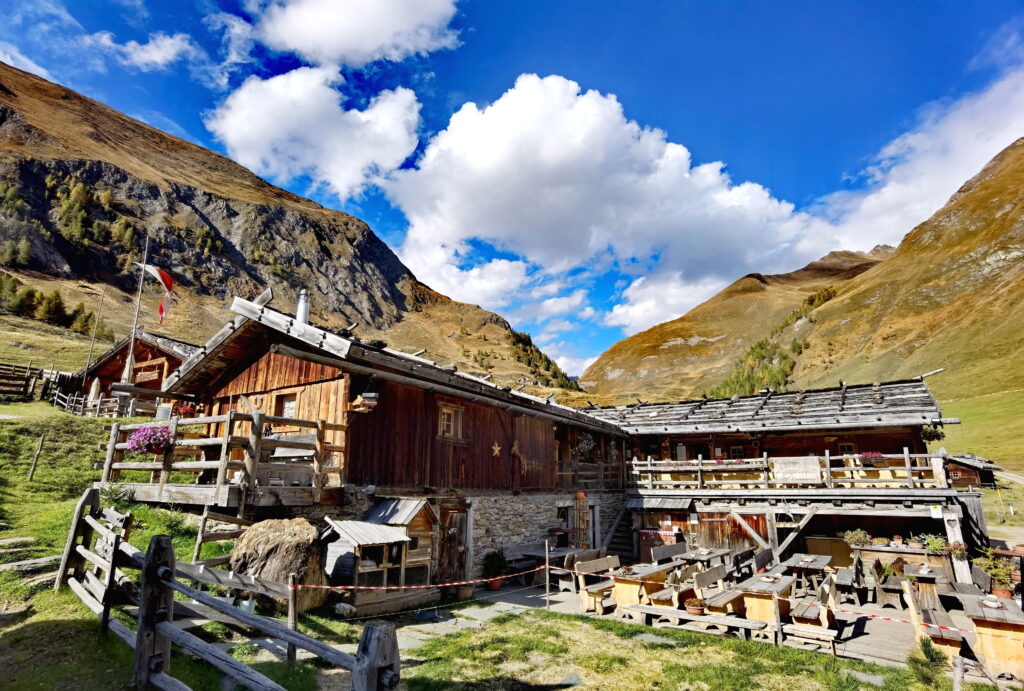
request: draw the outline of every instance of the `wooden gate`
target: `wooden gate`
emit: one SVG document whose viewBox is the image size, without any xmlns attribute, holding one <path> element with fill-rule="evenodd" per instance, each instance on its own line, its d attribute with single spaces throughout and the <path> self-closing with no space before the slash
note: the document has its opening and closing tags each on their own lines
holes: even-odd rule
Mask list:
<svg viewBox="0 0 1024 691">
<path fill-rule="evenodd" d="M 441 509 L 441 529 L 437 579 L 441 583 L 461 580 L 465 578 L 466 570 L 467 511 L 462 510 Z"/>
</svg>

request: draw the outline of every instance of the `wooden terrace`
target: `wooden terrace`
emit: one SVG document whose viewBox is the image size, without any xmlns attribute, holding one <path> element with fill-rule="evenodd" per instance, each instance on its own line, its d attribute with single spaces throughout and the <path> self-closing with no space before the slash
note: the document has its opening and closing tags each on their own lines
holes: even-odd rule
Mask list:
<svg viewBox="0 0 1024 691">
<path fill-rule="evenodd" d="M 344 446 L 326 441 L 344 425 L 230 410 L 227 414 L 131 424 L 114 423 L 111 429 L 100 487 L 117 483 L 130 490 L 137 501 L 174 503 L 238 508 L 240 515 L 245 506 L 292 506 L 339 503 L 343 471 Z M 170 430 L 172 441 L 161 453 L 131 454 L 128 441 L 134 430 L 163 427 Z"/>
</svg>

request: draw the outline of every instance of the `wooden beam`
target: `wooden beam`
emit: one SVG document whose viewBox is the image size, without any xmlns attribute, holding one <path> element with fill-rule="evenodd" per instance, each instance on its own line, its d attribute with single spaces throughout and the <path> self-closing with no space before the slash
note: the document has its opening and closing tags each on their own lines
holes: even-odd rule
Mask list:
<svg viewBox="0 0 1024 691">
<path fill-rule="evenodd" d="M 169 399 L 193 402 L 197 402 L 202 400 L 198 397 L 190 394 L 170 393 L 158 390 L 135 386 L 126 383 L 116 382 L 110 385 L 111 392 L 131 394 L 136 397 L 156 399 Z"/>
<path fill-rule="evenodd" d="M 769 545 L 747 522 L 740 514 L 734 511 L 730 511 L 729 514 L 747 533 L 761 549 L 768 549 Z"/>
<path fill-rule="evenodd" d="M 782 554 L 802 531 L 818 511 L 817 507 L 812 507 L 803 517 L 798 525 L 793 531 L 779 546 L 775 551 L 776 560 L 780 559 Z"/>
</svg>

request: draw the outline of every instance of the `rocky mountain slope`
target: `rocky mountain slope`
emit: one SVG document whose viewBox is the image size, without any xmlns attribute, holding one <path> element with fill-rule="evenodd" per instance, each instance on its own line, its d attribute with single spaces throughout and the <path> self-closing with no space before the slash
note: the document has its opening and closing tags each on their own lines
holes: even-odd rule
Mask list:
<svg viewBox="0 0 1024 691">
<path fill-rule="evenodd" d="M 455 302 L 423 286 L 363 221 L 277 188 L 226 158 L 155 129 L 68 89 L 0 63 L 0 246 L 27 250 L 6 252 L 6 269 L 28 285 L 60 290 L 69 304 L 82 300 L 95 310 L 102 284 L 110 287 L 103 317 L 122 334 L 128 329 L 137 270 L 145 236 L 151 237 L 150 262 L 171 271 L 178 283 L 177 302 L 163 331 L 198 343 L 226 320 L 225 303 L 233 295 L 253 296 L 269 285 L 275 288 L 275 307 L 290 309 L 301 287 L 311 290 L 311 315 L 332 328 L 358 323 L 357 337 L 384 338 L 395 347 L 426 351 L 427 356 L 509 382 L 567 383 L 556 366 L 498 316 L 472 305 Z M 145 325 L 152 326 L 158 290 L 152 289 L 144 302 Z"/>
<path fill-rule="evenodd" d="M 639 397 L 645 400 L 666 400 L 688 398 L 712 389 L 724 380 L 742 353 L 776 324 L 780 324 L 810 296 L 824 289 L 841 285 L 874 266 L 893 251 L 891 247 L 879 247 L 869 254 L 837 250 L 795 272 L 775 275 L 750 274 L 741 278 L 713 297 L 677 319 L 663 323 L 618 342 L 589 367 L 581 378 L 581 384 L 592 396 L 613 400 Z"/>
</svg>

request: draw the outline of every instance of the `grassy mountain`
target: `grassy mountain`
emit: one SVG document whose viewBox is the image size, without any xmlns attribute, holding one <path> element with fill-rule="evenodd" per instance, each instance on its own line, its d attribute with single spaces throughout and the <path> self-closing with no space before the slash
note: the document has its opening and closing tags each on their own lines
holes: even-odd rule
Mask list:
<svg viewBox="0 0 1024 691">
<path fill-rule="evenodd" d="M 864 382 L 916 376 L 943 367 L 946 371 L 928 380 L 948 415 L 962 417 L 963 426 L 949 429 L 942 446 L 992 456 L 1009 467 L 1024 468 L 1024 340 L 1024 141 L 1020 139 L 999 154 L 929 219 L 911 231 L 896 249 L 868 256 L 837 252 L 799 271 L 781 276 L 748 275 L 679 319 L 656 326 L 616 344 L 587 371 L 581 380 L 594 400 L 637 398 L 648 400 L 751 393 L 765 386 L 793 389 L 835 385 L 839 381 Z"/>
<path fill-rule="evenodd" d="M 784 323 L 816 293 L 843 284 L 875 265 L 891 252 L 891 248 L 881 247 L 869 254 L 843 251 L 833 252 L 797 271 L 776 275 L 750 274 L 741 278 L 713 297 L 678 319 L 663 323 L 618 342 L 589 367 L 580 381 L 593 399 L 614 400 L 639 397 L 645 400 L 668 400 L 692 397 L 722 384 L 744 351 L 766 336 L 772 325 Z"/>
<path fill-rule="evenodd" d="M 476 306 L 455 302 L 423 286 L 363 221 L 274 187 L 229 159 L 155 129 L 68 89 L 0 63 L 0 263 L 22 283 L 48 293 L 57 288 L 68 306 L 81 302 L 95 311 L 104 285 L 108 287 L 103 316 L 120 336 L 129 328 L 135 283 L 146 237 L 150 237 L 150 262 L 171 271 L 180 287 L 169 320 L 160 330 L 197 343 L 212 334 L 226 318 L 225 303 L 234 295 L 253 296 L 269 285 L 275 288 L 275 305 L 288 310 L 303 286 L 311 291 L 311 313 L 317 321 L 336 328 L 357 322 L 356 336 L 384 339 L 397 348 L 426 351 L 426 356 L 507 382 L 565 383 L 566 377 L 546 357 L 523 358 L 520 339 L 505 320 Z M 7 344 L 42 362 L 51 356 L 17 331 Z M 159 293 L 154 285 L 144 301 L 144 324 L 151 327 Z"/>
</svg>

